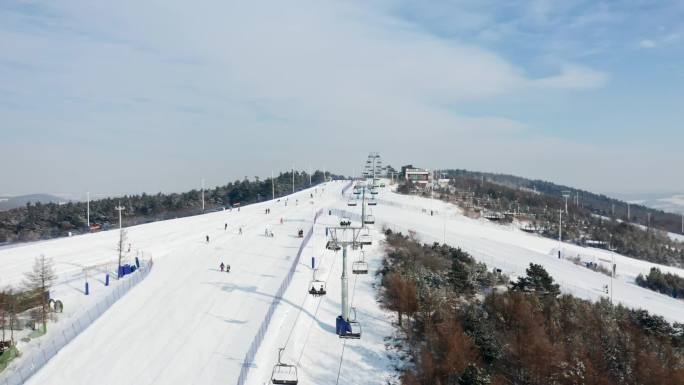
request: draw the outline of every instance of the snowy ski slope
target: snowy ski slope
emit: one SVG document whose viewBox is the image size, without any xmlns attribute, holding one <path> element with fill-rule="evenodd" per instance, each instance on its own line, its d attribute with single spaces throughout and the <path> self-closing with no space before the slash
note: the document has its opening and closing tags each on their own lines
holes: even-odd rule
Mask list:
<svg viewBox="0 0 684 385">
<path fill-rule="evenodd" d="M 137 226 L 128 228 L 130 238 L 135 246 L 154 254 L 155 266 L 149 276 L 61 351 L 36 375 L 26 383 L 34 384 L 233 384 L 241 368 L 241 361 L 271 300 L 289 267 L 301 240 L 295 236 L 298 229 L 310 226 L 315 207 L 332 203 L 340 193 L 342 183 L 330 183 L 316 194 L 315 205 L 310 203 L 309 195 L 312 189 L 289 196 L 287 208 L 283 198 L 280 203 L 268 202 L 247 206 L 241 209 Z M 116 231 L 62 240 L 37 244 L 35 250 L 30 246 L 9 249 L 0 253 L 0 260 L 13 260 L 12 269 L 21 271 L 21 254 L 30 261 L 38 250 L 54 258 L 62 265 L 100 262 L 94 255 L 108 255 L 116 240 Z M 222 261 L 231 265 L 231 273 L 221 273 L 218 265 Z M 263 236 L 266 226 L 275 234 L 272 238 Z M 263 214 L 266 207 L 273 209 L 269 215 Z M 208 244 L 203 239 L 208 234 L 211 240 Z M 228 223 L 228 230 L 224 232 L 224 223 Z M 237 234 L 240 226 L 244 235 Z"/>
<path fill-rule="evenodd" d="M 27 383 L 32 384 L 235 384 L 241 368 L 242 360 L 302 241 L 294 236 L 298 228 L 310 229 L 315 211 L 324 209 L 289 287 L 281 300 L 247 377 L 246 384 L 267 384 L 277 357 L 277 349 L 284 346 L 283 362 L 297 364 L 300 384 L 380 384 L 393 376 L 392 362 L 386 351 L 386 337 L 393 334 L 393 314 L 378 308 L 375 272 L 382 262 L 381 231 L 383 224 L 405 232 L 412 229 L 423 242 L 446 241 L 471 253 L 476 258 L 511 275 L 522 274 L 530 262 L 543 264 L 566 291 L 594 301 L 604 295 L 603 286 L 610 283 L 610 278 L 557 257 L 558 242 L 523 232 L 515 228 L 462 217 L 456 207 L 434 200 L 397 194 L 382 188 L 378 205 L 372 209 L 377 221 L 371 232 L 374 244 L 363 249 L 370 268 L 369 275 L 349 275 L 350 299 L 364 331 L 361 340 L 341 340 L 335 333 L 335 318 L 340 312 L 341 251 L 325 250 L 325 227 L 338 224 L 339 218 L 326 212 L 332 207 L 360 213 L 361 209 L 348 207 L 341 191 L 344 183 L 329 183 L 319 187 L 312 205 L 309 201 L 310 190 L 289 197 L 289 204 L 266 202 L 234 210 L 128 228 L 132 246 L 153 256 L 156 264 L 150 275 L 75 339 Z M 17 279 L 30 268 L 34 256 L 43 252 L 56 260 L 61 274 L 76 274 L 79 265 L 111 261 L 117 234 L 112 231 L 0 250 L 0 277 Z M 634 277 L 655 265 L 600 250 L 561 244 L 564 256 L 575 256 L 605 264 L 615 257 L 618 275 L 613 284 L 614 300 L 631 307 L 641 307 L 675 321 L 684 321 L 683 302 L 639 287 L 633 283 Z M 315 256 L 319 279 L 327 280 L 327 295 L 316 299 L 307 293 L 311 272 L 311 257 Z M 232 265 L 231 274 L 218 272 L 220 260 Z M 349 265 L 359 257 L 359 251 L 349 251 Z M 681 269 L 660 266 L 664 270 L 684 275 Z M 276 235 L 272 238 L 263 236 L 266 226 Z M 203 241 L 206 233 L 212 238 L 209 244 Z M 273 208 L 270 215 L 263 214 L 266 207 Z M 242 226 L 244 234 L 238 235 L 237 228 Z"/>
</svg>

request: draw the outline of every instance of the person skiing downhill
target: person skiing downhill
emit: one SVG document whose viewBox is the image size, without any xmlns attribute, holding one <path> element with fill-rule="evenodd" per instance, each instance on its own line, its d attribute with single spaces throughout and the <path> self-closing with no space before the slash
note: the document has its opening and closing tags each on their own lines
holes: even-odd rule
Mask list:
<svg viewBox="0 0 684 385">
<path fill-rule="evenodd" d="M 228 265 L 230 264 L 226 265 L 226 272 L 229 273 L 230 271 L 230 265 Z"/>
<path fill-rule="evenodd" d="M 206 235 L 206 243 L 209 243 L 209 237 L 210 236 Z"/>
<path fill-rule="evenodd" d="M 227 230 L 227 223 L 225 223 L 224 226 L 224 231 Z"/>
<path fill-rule="evenodd" d="M 242 229 L 240 226 L 239 230 L 239 234 L 242 235 Z"/>
<path fill-rule="evenodd" d="M 221 272 L 223 272 L 225 267 L 224 263 L 222 262 L 221 261 L 220 268 Z"/>
</svg>

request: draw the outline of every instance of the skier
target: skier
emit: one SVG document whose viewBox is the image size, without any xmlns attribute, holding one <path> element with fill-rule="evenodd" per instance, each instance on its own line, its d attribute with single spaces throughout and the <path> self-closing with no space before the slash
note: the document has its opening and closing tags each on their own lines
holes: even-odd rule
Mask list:
<svg viewBox="0 0 684 385">
<path fill-rule="evenodd" d="M 242 229 L 240 226 L 239 230 L 239 234 L 242 235 Z"/>
<path fill-rule="evenodd" d="M 221 261 L 220 268 L 221 272 L 223 272 L 225 267 L 224 263 L 222 262 Z"/>
<path fill-rule="evenodd" d="M 280 224 L 283 224 L 283 219 L 281 216 L 280 220 Z"/>
<path fill-rule="evenodd" d="M 210 236 L 206 235 L 206 243 L 209 243 L 209 237 Z"/>
<path fill-rule="evenodd" d="M 231 268 L 229 264 L 227 265 L 226 266 L 226 272 L 229 273 L 230 272 L 230 268 Z"/>
<path fill-rule="evenodd" d="M 224 231 L 227 230 L 227 223 L 225 223 L 224 226 Z"/>
</svg>

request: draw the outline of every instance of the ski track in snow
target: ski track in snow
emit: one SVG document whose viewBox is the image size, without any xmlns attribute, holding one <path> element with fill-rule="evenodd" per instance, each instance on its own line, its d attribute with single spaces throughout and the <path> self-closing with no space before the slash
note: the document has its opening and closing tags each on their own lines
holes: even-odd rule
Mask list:
<svg viewBox="0 0 684 385">
<path fill-rule="evenodd" d="M 562 290 L 593 301 L 607 295 L 602 290 L 611 278 L 556 257 L 559 242 L 525 233 L 515 228 L 462 217 L 456 207 L 431 199 L 396 194 L 387 188 L 381 190 L 378 206 L 371 208 L 377 221 L 372 230 L 373 245 L 364 248 L 370 274 L 351 275 L 351 263 L 359 257 L 359 251 L 349 250 L 349 295 L 363 329 L 361 340 L 341 340 L 335 333 L 335 319 L 340 312 L 341 252 L 325 250 L 325 226 L 336 225 L 340 218 L 327 215 L 327 209 L 337 208 L 360 213 L 361 207 L 349 207 L 340 192 L 345 183 L 334 182 L 319 186 L 313 205 L 309 203 L 309 189 L 288 197 L 288 206 L 270 201 L 243 207 L 240 212 L 232 210 L 126 228 L 133 247 L 156 261 L 149 276 L 129 292 L 57 354 L 50 362 L 26 383 L 33 385 L 113 384 L 235 384 L 243 358 L 277 290 L 295 258 L 301 239 L 294 237 L 298 228 L 309 229 L 315 210 L 326 209 L 314 228 L 314 235 L 304 251 L 293 278 L 277 309 L 247 378 L 247 384 L 268 384 L 279 347 L 285 347 L 283 362 L 297 364 L 300 384 L 382 384 L 394 376 L 393 363 L 386 349 L 386 337 L 394 335 L 393 314 L 380 309 L 377 299 L 377 272 L 383 260 L 381 225 L 405 232 L 412 228 L 422 242 L 446 241 L 471 253 L 475 258 L 512 276 L 523 274 L 530 262 L 542 264 L 562 286 Z M 34 257 L 42 253 L 54 259 L 60 278 L 70 279 L 70 285 L 78 288 L 81 266 L 115 261 L 117 231 L 109 231 L 0 249 L 2 284 L 19 282 L 24 272 L 30 270 Z M 561 244 L 562 254 L 607 265 L 615 258 L 618 276 L 613 283 L 613 299 L 629 307 L 643 308 L 674 321 L 684 322 L 684 302 L 635 286 L 633 278 L 657 265 L 601 250 Z M 317 257 L 318 277 L 327 281 L 327 295 L 316 299 L 308 294 L 312 256 Z M 73 306 L 89 306 L 89 297 L 74 298 Z M 231 264 L 230 274 L 218 271 L 220 261 Z M 664 270 L 684 276 L 684 269 L 658 266 Z M 265 227 L 270 227 L 276 237 L 263 237 Z M 204 243 L 205 233 L 211 236 L 211 243 Z M 271 215 L 263 214 L 266 207 L 272 207 Z M 241 225 L 244 236 L 236 231 Z M 95 291 L 107 290 L 100 286 Z"/>
</svg>

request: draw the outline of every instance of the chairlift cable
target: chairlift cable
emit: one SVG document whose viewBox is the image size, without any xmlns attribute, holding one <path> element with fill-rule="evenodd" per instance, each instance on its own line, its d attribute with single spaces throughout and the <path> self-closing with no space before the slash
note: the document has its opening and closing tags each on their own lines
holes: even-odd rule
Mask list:
<svg viewBox="0 0 684 385">
<path fill-rule="evenodd" d="M 304 342 L 301 349 L 296 365 L 299 366 L 302 357 L 309 339 L 311 332 L 312 328 L 310 326 L 307 330 L 307 334 Z M 317 315 L 321 304 L 324 297 L 320 297 L 311 321 L 311 325 L 312 323 L 317 320 Z M 328 271 L 328 275 L 325 281 L 326 285 L 332 273 L 333 268 L 336 258 L 332 258 L 332 262 Z"/>
</svg>

